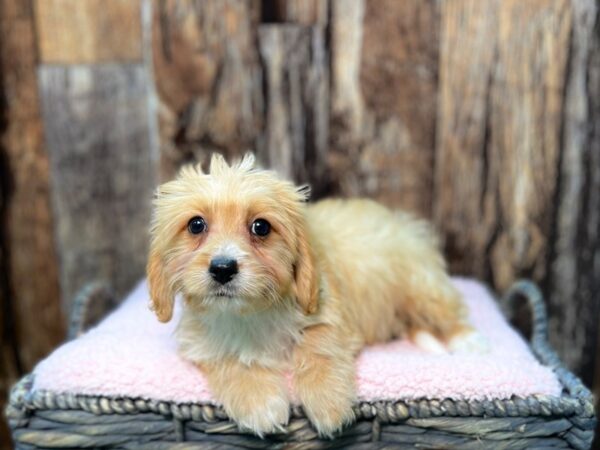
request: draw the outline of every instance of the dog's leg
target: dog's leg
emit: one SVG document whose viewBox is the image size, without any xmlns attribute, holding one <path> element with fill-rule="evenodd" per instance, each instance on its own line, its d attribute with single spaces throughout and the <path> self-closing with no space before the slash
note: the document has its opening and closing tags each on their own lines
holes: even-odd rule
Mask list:
<svg viewBox="0 0 600 450">
<path fill-rule="evenodd" d="M 248 430 L 262 437 L 265 434 L 285 431 L 283 426 L 288 423 L 290 410 L 284 376 L 281 371 L 256 365 L 248 366 L 234 359 L 208 363 L 202 363 L 200 366 L 207 379 L 216 399 L 222 403 L 229 417 L 235 421 L 242 429 Z"/>
<path fill-rule="evenodd" d="M 422 276 L 418 274 L 419 267 L 414 267 L 416 274 L 406 293 L 407 300 L 411 305 L 410 309 L 404 308 L 398 314 L 409 314 L 409 332 L 414 342 L 428 351 L 432 351 L 430 344 L 437 340 L 445 343 L 450 351 L 483 353 L 489 351 L 489 344 L 485 338 L 475 330 L 468 322 L 467 311 L 460 294 L 454 286 L 446 272 L 442 271 L 421 268 Z"/>
<path fill-rule="evenodd" d="M 305 329 L 303 339 L 296 348 L 294 354 L 294 378 L 296 392 L 306 414 L 321 436 L 332 437 L 333 433 L 354 420 L 352 406 L 355 400 L 355 385 L 354 381 L 355 373 L 354 361 L 358 346 L 340 335 L 340 331 L 328 325 L 321 324 Z"/>
</svg>

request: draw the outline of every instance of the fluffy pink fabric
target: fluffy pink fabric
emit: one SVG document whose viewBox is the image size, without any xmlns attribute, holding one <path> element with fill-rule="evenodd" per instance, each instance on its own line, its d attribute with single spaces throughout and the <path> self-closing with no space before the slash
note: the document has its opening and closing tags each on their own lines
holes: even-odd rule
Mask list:
<svg viewBox="0 0 600 450">
<path fill-rule="evenodd" d="M 477 282 L 456 278 L 455 284 L 463 293 L 470 310 L 471 319 L 479 331 L 489 339 L 492 347 L 490 354 L 427 354 L 407 341 L 401 340 L 366 348 L 357 360 L 357 379 L 359 398 L 365 400 L 432 398 L 471 399 L 500 398 L 538 394 L 559 395 L 561 388 L 553 371 L 539 364 L 530 352 L 525 342 L 507 324 L 487 290 Z M 142 281 L 117 311 L 110 315 L 98 326 L 74 341 L 64 344 L 36 367 L 34 389 L 95 395 L 137 397 L 179 402 L 215 402 L 202 375 L 193 365 L 179 358 L 176 351 L 174 332 L 182 308 L 177 307 L 174 318 L 169 324 L 160 324 L 148 309 L 148 295 L 146 283 Z"/>
</svg>

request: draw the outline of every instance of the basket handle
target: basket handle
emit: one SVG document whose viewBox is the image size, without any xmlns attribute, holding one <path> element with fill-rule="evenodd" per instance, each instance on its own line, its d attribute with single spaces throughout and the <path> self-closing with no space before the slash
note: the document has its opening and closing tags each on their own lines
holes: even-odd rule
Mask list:
<svg viewBox="0 0 600 450">
<path fill-rule="evenodd" d="M 84 333 L 89 327 L 94 325 L 111 309 L 117 304 L 111 288 L 105 283 L 101 281 L 94 281 L 83 286 L 75 296 L 72 305 L 67 335 L 67 339 L 71 340 Z"/>
<path fill-rule="evenodd" d="M 588 398 L 593 402 L 593 397 L 589 389 L 586 388 L 579 378 L 572 374 L 563 364 L 557 354 L 548 342 L 548 323 L 546 306 L 542 292 L 536 284 L 530 280 L 523 279 L 515 282 L 507 292 L 504 297 L 506 304 L 511 304 L 516 299 L 525 299 L 527 302 L 532 314 L 532 335 L 530 339 L 531 347 L 534 353 L 543 364 L 553 369 L 564 386 L 571 396 L 582 398 Z"/>
</svg>

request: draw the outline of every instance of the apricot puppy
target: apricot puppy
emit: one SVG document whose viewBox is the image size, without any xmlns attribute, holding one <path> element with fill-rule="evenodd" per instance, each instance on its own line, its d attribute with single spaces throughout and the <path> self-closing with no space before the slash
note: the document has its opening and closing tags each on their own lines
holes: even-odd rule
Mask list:
<svg viewBox="0 0 600 450">
<path fill-rule="evenodd" d="M 209 173 L 204 173 L 199 165 L 184 167 L 176 179 L 157 188 L 149 259 L 147 268 L 152 307 L 160 321 L 165 322 L 172 318 L 174 295 L 181 292 L 185 307 L 177 333 L 180 354 L 199 366 L 227 413 L 240 427 L 260 435 L 280 431 L 288 421 L 289 407 L 285 371 L 292 372 L 295 392 L 312 424 L 322 436 L 330 436 L 353 419 L 352 405 L 355 400 L 354 360 L 363 346 L 405 335 L 431 351 L 478 346 L 477 336 L 467 324 L 462 300 L 450 281 L 436 239 L 428 225 L 403 213 L 393 212 L 370 200 L 326 200 L 308 206 L 306 190 L 278 177 L 275 173 L 254 168 L 254 157 L 250 154 L 229 166 L 220 154 L 212 157 Z"/>
</svg>

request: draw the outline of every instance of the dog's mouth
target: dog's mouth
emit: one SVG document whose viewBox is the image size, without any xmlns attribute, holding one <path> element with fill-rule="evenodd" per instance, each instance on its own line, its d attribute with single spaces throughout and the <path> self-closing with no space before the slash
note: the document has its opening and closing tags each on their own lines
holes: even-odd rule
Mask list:
<svg viewBox="0 0 600 450">
<path fill-rule="evenodd" d="M 215 289 L 215 290 L 211 292 L 211 296 L 221 299 L 234 298 L 236 295 L 234 290 L 230 288 L 226 289 L 225 288 L 221 288 L 219 289 Z"/>
</svg>

